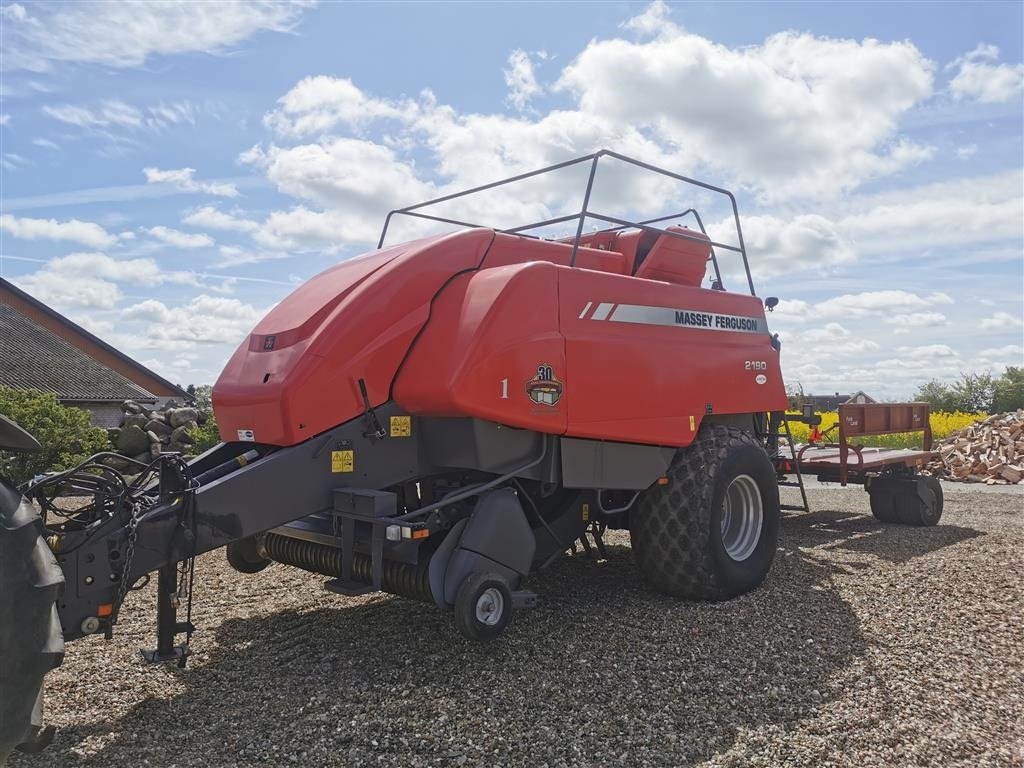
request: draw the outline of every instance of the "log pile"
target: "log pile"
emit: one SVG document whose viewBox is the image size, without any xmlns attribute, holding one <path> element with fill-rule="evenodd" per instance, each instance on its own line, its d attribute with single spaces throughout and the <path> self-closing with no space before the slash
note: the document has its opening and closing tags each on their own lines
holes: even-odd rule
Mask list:
<svg viewBox="0 0 1024 768">
<path fill-rule="evenodd" d="M 935 443 L 932 448 L 940 455 L 927 466 L 928 473 L 946 480 L 966 482 L 976 482 L 994 485 L 1024 484 L 1024 409 L 1013 412 L 994 415 L 967 427 Z"/>
</svg>

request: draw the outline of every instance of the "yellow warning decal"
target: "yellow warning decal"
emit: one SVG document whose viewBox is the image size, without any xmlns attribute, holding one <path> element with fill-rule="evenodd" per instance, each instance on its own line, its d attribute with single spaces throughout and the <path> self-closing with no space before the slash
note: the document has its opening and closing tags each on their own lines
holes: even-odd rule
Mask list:
<svg viewBox="0 0 1024 768">
<path fill-rule="evenodd" d="M 331 452 L 331 469 L 332 473 L 350 472 L 354 471 L 354 450 L 339 450 Z"/>
<path fill-rule="evenodd" d="M 590 520 L 590 510 L 589 503 L 582 503 L 582 521 L 586 522 Z"/>
<path fill-rule="evenodd" d="M 689 417 L 689 427 L 691 431 L 695 431 L 695 418 L 692 414 Z"/>
<path fill-rule="evenodd" d="M 390 416 L 390 437 L 407 437 L 411 436 L 411 416 Z"/>
</svg>

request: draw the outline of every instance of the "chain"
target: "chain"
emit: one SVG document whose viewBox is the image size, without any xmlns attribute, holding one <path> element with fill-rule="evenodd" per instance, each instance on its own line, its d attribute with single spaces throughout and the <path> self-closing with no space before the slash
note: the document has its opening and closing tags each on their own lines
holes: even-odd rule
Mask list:
<svg viewBox="0 0 1024 768">
<path fill-rule="evenodd" d="M 137 537 L 137 530 L 140 512 L 140 505 L 133 505 L 131 516 L 128 525 L 128 532 L 126 552 L 115 604 L 117 612 L 119 613 L 121 605 L 130 587 L 128 580 L 130 577 L 131 568 Z"/>
</svg>

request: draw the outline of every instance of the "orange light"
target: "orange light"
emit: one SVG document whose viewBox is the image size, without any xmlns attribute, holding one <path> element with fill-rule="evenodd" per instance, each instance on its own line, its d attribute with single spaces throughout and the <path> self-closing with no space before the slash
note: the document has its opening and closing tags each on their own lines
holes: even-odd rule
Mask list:
<svg viewBox="0 0 1024 768">
<path fill-rule="evenodd" d="M 670 478 L 662 476 L 664 477 L 659 477 L 657 481 L 658 485 L 665 486 L 669 485 L 669 479 Z"/>
<path fill-rule="evenodd" d="M 424 528 L 425 529 L 414 529 L 411 534 L 411 539 L 423 539 L 429 537 L 430 531 Z"/>
<path fill-rule="evenodd" d="M 102 604 L 97 607 L 97 616 L 101 618 L 105 618 L 111 616 L 113 612 L 113 604 Z"/>
</svg>

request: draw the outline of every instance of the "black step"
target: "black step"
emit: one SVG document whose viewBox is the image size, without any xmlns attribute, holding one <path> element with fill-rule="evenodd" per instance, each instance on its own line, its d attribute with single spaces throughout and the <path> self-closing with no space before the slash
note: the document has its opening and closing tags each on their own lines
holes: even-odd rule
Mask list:
<svg viewBox="0 0 1024 768">
<path fill-rule="evenodd" d="M 805 507 L 800 505 L 780 504 L 780 510 L 793 511 L 808 512 L 809 510 Z"/>
</svg>

